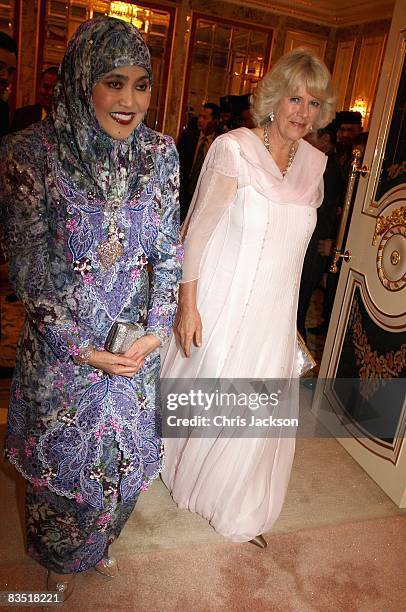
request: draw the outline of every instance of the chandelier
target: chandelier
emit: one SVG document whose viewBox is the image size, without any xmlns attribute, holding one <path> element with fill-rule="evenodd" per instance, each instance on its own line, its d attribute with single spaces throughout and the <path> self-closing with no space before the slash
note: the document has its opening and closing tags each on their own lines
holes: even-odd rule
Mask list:
<svg viewBox="0 0 406 612">
<path fill-rule="evenodd" d="M 137 14 L 141 9 L 135 5 L 131 3 L 127 2 L 112 1 L 110 4 L 109 16 L 115 17 L 122 20 L 126 21 L 134 25 L 138 29 L 142 29 L 144 24 L 142 20 L 138 18 Z"/>
</svg>

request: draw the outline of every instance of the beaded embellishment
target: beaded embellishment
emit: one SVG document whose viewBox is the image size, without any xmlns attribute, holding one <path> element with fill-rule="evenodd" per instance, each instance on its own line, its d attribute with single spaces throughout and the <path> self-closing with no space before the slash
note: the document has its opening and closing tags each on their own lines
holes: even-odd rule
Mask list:
<svg viewBox="0 0 406 612">
<path fill-rule="evenodd" d="M 124 252 L 123 242 L 124 238 L 124 233 L 123 229 L 120 229 L 117 222 L 118 211 L 120 207 L 120 203 L 118 200 L 114 200 L 111 205 L 111 211 L 108 230 L 108 239 L 100 244 L 98 248 L 98 253 L 101 266 L 105 269 L 114 265 L 123 256 Z"/>
</svg>

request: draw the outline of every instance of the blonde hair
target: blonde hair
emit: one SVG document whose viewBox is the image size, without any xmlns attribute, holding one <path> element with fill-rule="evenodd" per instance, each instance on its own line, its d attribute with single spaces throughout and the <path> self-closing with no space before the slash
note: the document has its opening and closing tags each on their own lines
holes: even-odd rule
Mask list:
<svg viewBox="0 0 406 612">
<path fill-rule="evenodd" d="M 269 119 L 269 115 L 271 111 L 275 112 L 282 97 L 296 94 L 303 85 L 308 93 L 320 101 L 320 112 L 313 126 L 315 130 L 319 129 L 327 125 L 333 118 L 335 113 L 336 97 L 331 81 L 330 73 L 324 63 L 305 49 L 297 48 L 281 57 L 269 72 L 262 78 L 253 94 L 251 102 L 251 113 L 257 126 L 264 125 Z"/>
</svg>

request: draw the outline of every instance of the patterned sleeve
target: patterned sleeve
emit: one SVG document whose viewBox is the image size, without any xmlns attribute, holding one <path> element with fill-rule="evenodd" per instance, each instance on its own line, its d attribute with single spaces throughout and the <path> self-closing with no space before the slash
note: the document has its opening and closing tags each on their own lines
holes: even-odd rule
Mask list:
<svg viewBox="0 0 406 612">
<path fill-rule="evenodd" d="M 49 235 L 43 175 L 43 162 L 37 161 L 40 156 L 39 151 L 29 144 L 26 136 L 18 135 L 3 139 L 0 149 L 0 213 L 1 217 L 0 236 L 2 246 L 8 259 L 10 280 L 17 295 L 24 305 L 29 320 L 37 329 L 59 359 L 67 360 L 78 353 L 89 344 L 89 340 L 73 318 L 70 311 L 57 296 L 50 271 L 49 244 Z"/>
<path fill-rule="evenodd" d="M 183 256 L 183 248 L 181 244 L 179 232 L 179 168 L 178 155 L 173 139 L 165 137 L 164 153 L 156 159 L 156 166 L 161 194 L 161 217 L 158 232 L 149 259 L 153 269 L 148 313 L 147 332 L 156 335 L 163 344 L 170 336 L 177 305 L 178 287 L 181 275 Z"/>
</svg>

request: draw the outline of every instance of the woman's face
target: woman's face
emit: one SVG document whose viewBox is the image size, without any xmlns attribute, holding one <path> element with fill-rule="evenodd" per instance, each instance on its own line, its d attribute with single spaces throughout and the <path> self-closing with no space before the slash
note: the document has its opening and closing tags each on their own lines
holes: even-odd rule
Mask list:
<svg viewBox="0 0 406 612">
<path fill-rule="evenodd" d="M 285 140 L 296 141 L 303 137 L 309 132 L 320 112 L 321 105 L 319 100 L 307 92 L 304 87 L 300 87 L 295 95 L 283 96 L 278 105 L 275 115 L 274 123 L 279 132 L 280 136 Z"/>
<path fill-rule="evenodd" d="M 125 66 L 113 70 L 102 77 L 93 88 L 92 99 L 96 117 L 102 129 L 113 139 L 122 140 L 126 139 L 142 120 L 149 106 L 151 96 L 149 78 L 145 69 L 138 66 Z"/>
</svg>

